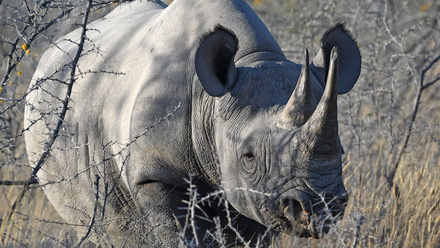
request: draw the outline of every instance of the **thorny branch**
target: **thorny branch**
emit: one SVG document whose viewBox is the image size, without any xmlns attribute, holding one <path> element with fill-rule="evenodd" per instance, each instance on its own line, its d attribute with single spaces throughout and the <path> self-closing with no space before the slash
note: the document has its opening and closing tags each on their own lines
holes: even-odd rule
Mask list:
<svg viewBox="0 0 440 248">
<path fill-rule="evenodd" d="M 171 116 L 181 107 L 180 103 L 174 107 L 174 110 L 168 113 L 163 117 L 157 120 L 153 125 L 146 127 L 143 132 L 131 138 L 129 142 L 123 145 L 123 146 L 119 151 L 104 158 L 101 162 L 105 162 L 117 156 L 121 155 L 125 151 L 127 147 L 134 143 L 141 137 L 145 135 L 150 130 L 169 118 Z M 38 184 L 38 180 L 36 178 L 36 174 L 38 171 L 33 174 L 30 175 L 35 175 L 28 180 L 16 181 L 0 180 L 0 185 L 10 186 L 15 185 L 24 185 L 28 184 L 30 185 L 34 184 Z M 49 185 L 50 184 L 59 183 L 63 181 L 68 181 L 72 178 L 64 178 L 60 180 L 48 182 L 41 186 Z M 77 176 L 89 170 L 94 165 L 92 165 L 82 172 L 78 172 Z M 126 160 L 130 155 L 131 154 L 126 154 Z M 41 156 L 38 163 L 40 165 Z M 43 160 L 40 167 L 44 164 Z M 108 144 L 114 144 L 112 141 Z M 50 155 L 50 150 L 49 152 L 46 156 Z M 24 129 L 28 131 L 28 128 Z"/>
<path fill-rule="evenodd" d="M 79 44 L 74 58 L 70 65 L 71 72 L 68 86 L 66 95 L 63 104 L 62 111 L 59 117 L 58 122 L 50 140 L 45 144 L 44 151 L 40 158 L 38 162 L 32 171 L 28 182 L 23 185 L 24 186 L 20 193 L 14 202 L 8 214 L 2 222 L 2 225 L 0 229 L 0 233 L 4 233 L 2 231 L 12 216 L 17 206 L 18 206 L 32 183 L 35 183 L 37 173 L 42 167 L 49 156 L 53 145 L 57 138 L 64 120 L 68 107 L 73 86 L 75 82 L 75 76 L 79 59 L 81 56 L 83 50 L 83 46 L 86 38 L 87 26 L 88 21 L 91 10 L 92 4 L 92 0 L 89 0 L 85 11 L 81 26 L 82 30 Z M 3 241 L 3 235 L 2 238 Z"/>
<path fill-rule="evenodd" d="M 76 247 L 81 247 L 81 244 L 87 239 L 90 234 L 92 230 L 92 228 L 95 222 L 95 218 L 97 213 L 99 197 L 99 184 L 100 176 L 97 174 L 95 174 L 95 183 L 94 181 L 95 189 L 95 200 L 93 214 L 91 218 L 86 232 L 84 235 L 78 242 L 75 246 Z"/>
<path fill-rule="evenodd" d="M 421 77 L 421 86 L 422 90 L 424 90 L 431 86 L 435 83 L 440 80 L 440 76 L 439 74 L 436 78 L 429 82 L 425 84 L 424 82 L 426 73 L 431 69 L 433 65 L 437 63 L 440 59 L 440 54 L 432 60 L 429 65 L 422 70 Z"/>
<path fill-rule="evenodd" d="M 7 56 L 8 60 L 7 61 L 7 68 L 2 78 L 0 85 L 5 86 L 10 77 L 12 73 L 23 58 L 27 52 L 23 49 L 19 54 L 14 60 L 13 56 L 17 49 L 18 42 L 21 40 L 17 37 L 14 42 L 11 43 L 11 50 Z M 62 13 L 47 23 L 42 26 L 38 28 L 34 29 L 33 33 L 26 39 L 26 43 L 30 46 L 36 38 L 40 36 L 43 32 L 58 22 L 63 18 L 72 12 L 73 8 L 69 8 L 62 11 Z M 30 24 L 26 23 L 24 28 L 20 31 L 17 32 L 22 35 L 30 26 Z"/>
<path fill-rule="evenodd" d="M 35 167 L 31 173 L 31 177 L 36 177 L 36 175 L 43 165 L 47 159 L 50 154 L 50 152 L 54 143 L 57 138 L 63 124 L 65 116 L 67 112 L 73 87 L 76 80 L 75 76 L 79 59 L 82 53 L 84 44 L 86 38 L 87 26 L 89 15 L 92 5 L 92 0 L 89 0 L 84 16 L 82 24 L 82 30 L 80 39 L 77 51 L 73 60 L 70 65 L 71 71 L 67 91 L 65 98 L 63 102 L 62 110 L 55 129 L 50 140 L 45 144 L 45 149 L 38 162 Z"/>
</svg>

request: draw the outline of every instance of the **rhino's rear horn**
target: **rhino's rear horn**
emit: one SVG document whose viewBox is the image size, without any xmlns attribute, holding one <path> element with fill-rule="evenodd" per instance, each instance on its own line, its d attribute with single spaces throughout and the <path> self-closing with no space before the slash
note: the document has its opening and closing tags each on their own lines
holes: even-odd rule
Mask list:
<svg viewBox="0 0 440 248">
<path fill-rule="evenodd" d="M 339 153 L 338 138 L 337 100 L 338 88 L 338 54 L 337 49 L 335 46 L 331 52 L 328 74 L 325 89 L 321 99 L 318 104 L 317 108 L 307 122 L 302 128 L 302 134 L 309 144 L 307 145 L 312 149 L 310 154 L 329 156 Z"/>
<path fill-rule="evenodd" d="M 278 123 L 281 127 L 288 128 L 297 127 L 301 126 L 306 123 L 309 118 L 315 110 L 316 104 L 310 79 L 309 60 L 309 56 L 307 48 L 305 51 L 304 60 L 300 77 L 294 90 L 291 96 L 282 113 Z"/>
</svg>

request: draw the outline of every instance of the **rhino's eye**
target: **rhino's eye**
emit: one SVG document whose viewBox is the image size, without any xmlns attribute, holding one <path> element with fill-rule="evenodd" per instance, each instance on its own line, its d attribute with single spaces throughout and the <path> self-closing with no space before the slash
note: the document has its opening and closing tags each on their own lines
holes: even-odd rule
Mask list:
<svg viewBox="0 0 440 248">
<path fill-rule="evenodd" d="M 244 153 L 243 157 L 245 161 L 245 162 L 250 163 L 252 163 L 254 159 L 254 154 L 251 152 L 248 152 Z"/>
<path fill-rule="evenodd" d="M 257 167 L 255 161 L 256 160 L 255 156 L 252 152 L 248 151 L 243 153 L 243 158 L 242 156 L 243 162 L 241 167 L 244 172 L 247 172 L 243 175 L 253 175 L 256 173 Z"/>
</svg>

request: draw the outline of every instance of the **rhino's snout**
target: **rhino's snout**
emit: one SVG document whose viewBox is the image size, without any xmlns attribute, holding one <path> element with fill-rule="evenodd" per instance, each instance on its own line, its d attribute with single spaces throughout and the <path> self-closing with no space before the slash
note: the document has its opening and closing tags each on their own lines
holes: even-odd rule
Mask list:
<svg viewBox="0 0 440 248">
<path fill-rule="evenodd" d="M 345 194 L 341 196 L 327 195 L 324 197 L 310 198 L 312 197 L 300 197 L 303 199 L 296 199 L 288 196 L 281 199 L 280 206 L 283 215 L 288 224 L 287 225 L 289 230 L 288 233 L 294 234 L 300 237 L 312 237 L 318 239 L 323 237 L 330 230 L 331 226 L 341 219 L 342 219 L 348 199 L 348 195 Z"/>
</svg>

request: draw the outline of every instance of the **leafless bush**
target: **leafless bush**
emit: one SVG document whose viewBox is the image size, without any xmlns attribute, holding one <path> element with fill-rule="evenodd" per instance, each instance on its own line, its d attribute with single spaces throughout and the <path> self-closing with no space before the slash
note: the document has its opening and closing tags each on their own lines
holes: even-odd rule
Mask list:
<svg viewBox="0 0 440 248">
<path fill-rule="evenodd" d="M 2 130 L 0 138 L 1 153 L 0 160 L 0 168 L 3 172 L 16 169 L 21 166 L 23 172 L 17 177 L 7 178 L 2 172 L 1 185 L 22 185 L 15 195 L 15 199 L 11 198 L 3 207 L 0 232 L 1 236 L 1 243 L 5 245 L 10 244 L 9 240 L 16 244 L 24 241 L 17 240 L 10 234 L 16 220 L 12 219 L 13 215 L 17 214 L 25 196 L 31 192 L 37 182 L 36 175 L 50 155 L 55 140 L 62 134 L 64 117 L 68 111 L 71 91 L 77 77 L 84 72 L 78 71 L 78 60 L 85 54 L 94 52 L 99 53 L 94 45 L 91 50 L 84 49 L 84 44 L 91 42 L 87 38 L 87 24 L 90 20 L 92 13 L 97 12 L 110 5 L 112 1 L 57 1 L 33 2 L 24 0 L 19 2 L 7 2 L 0 4 L 2 15 L 2 36 L 1 45 L 5 60 L 2 60 L 2 74 L 0 90 L 0 129 Z M 77 49 L 71 61 L 63 66 L 70 72 L 70 77 L 59 85 L 66 85 L 66 94 L 64 99 L 58 99 L 60 103 L 59 108 L 54 108 L 49 112 L 40 114 L 42 119 L 54 116 L 58 121 L 51 131 L 50 139 L 46 141 L 44 150 L 39 157 L 38 162 L 33 168 L 29 168 L 26 162 L 26 158 L 22 139 L 23 135 L 35 122 L 23 128 L 22 117 L 24 106 L 28 104 L 25 100 L 27 94 L 25 89 L 29 83 L 39 54 L 50 44 L 56 45 L 56 39 L 70 30 L 81 28 L 81 36 L 77 44 Z M 94 215 L 86 234 L 78 243 L 79 246 L 88 236 L 94 221 Z M 37 87 L 53 79 L 49 77 L 38 79 Z M 37 215 L 31 218 L 39 218 Z"/>
</svg>

